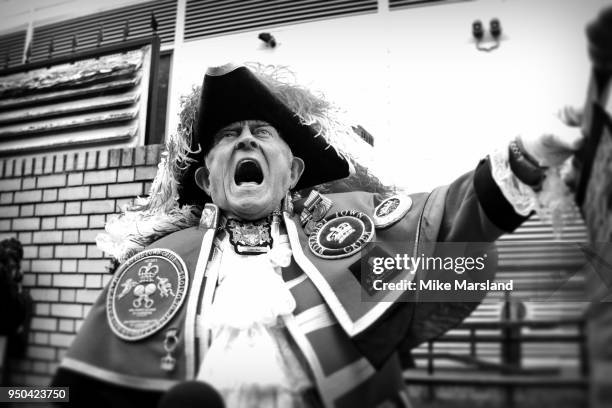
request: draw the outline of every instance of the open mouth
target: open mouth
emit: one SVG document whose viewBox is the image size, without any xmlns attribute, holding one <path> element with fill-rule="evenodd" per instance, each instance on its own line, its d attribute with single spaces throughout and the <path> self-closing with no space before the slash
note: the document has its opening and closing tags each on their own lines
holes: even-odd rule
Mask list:
<svg viewBox="0 0 612 408">
<path fill-rule="evenodd" d="M 262 184 L 264 176 L 260 166 L 258 162 L 252 159 L 244 159 L 239 161 L 236 167 L 234 176 L 234 180 L 236 185 L 240 185 L 244 183 L 249 183 Z"/>
</svg>

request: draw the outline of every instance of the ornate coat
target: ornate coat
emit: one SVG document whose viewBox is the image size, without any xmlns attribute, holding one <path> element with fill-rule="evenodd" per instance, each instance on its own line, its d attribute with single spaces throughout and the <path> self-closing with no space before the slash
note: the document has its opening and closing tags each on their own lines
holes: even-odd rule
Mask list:
<svg viewBox="0 0 612 408">
<path fill-rule="evenodd" d="M 406 293 L 396 291 L 364 292 L 363 260 L 370 254 L 392 256 L 401 253 L 424 255 L 435 253 L 437 242 L 492 242 L 503 232 L 515 229 L 524 219 L 514 211 L 492 178 L 489 161 L 485 158 L 475 170 L 461 177 L 448 186 L 437 188 L 433 192 L 410 195 L 412 204 L 409 210 L 394 219 L 391 225 L 375 229 L 372 243 L 363 246 L 357 245 L 352 255 L 329 259 L 316 255 L 298 216 L 284 212 L 284 223 L 293 254 L 292 263 L 281 273 L 298 306 L 292 315 L 283 322 L 308 363 L 322 403 L 327 407 L 380 406 L 405 406 L 407 399 L 401 374 L 402 358 L 406 351 L 456 325 L 474 309 L 475 303 L 453 302 L 420 302 L 418 292 Z M 92 404 L 120 406 L 138 402 L 155 404 L 161 393 L 178 382 L 195 378 L 200 362 L 208 347 L 208 339 L 200 328 L 205 324 L 206 310 L 211 304 L 216 282 L 214 271 L 215 245 L 219 233 L 213 228 L 192 227 L 163 237 L 122 266 L 95 304 L 56 374 L 54 385 L 71 385 L 71 400 L 75 405 L 82 401 Z M 383 198 L 371 193 L 354 192 L 328 195 L 334 204 L 327 214 L 336 214 L 343 211 L 365 214 L 371 219 Z M 130 315 L 138 312 L 148 300 L 158 302 L 159 310 L 130 321 Z M 131 304 L 129 311 L 118 309 L 120 298 Z M 295 214 L 300 213 L 302 203 L 297 203 Z"/>
</svg>

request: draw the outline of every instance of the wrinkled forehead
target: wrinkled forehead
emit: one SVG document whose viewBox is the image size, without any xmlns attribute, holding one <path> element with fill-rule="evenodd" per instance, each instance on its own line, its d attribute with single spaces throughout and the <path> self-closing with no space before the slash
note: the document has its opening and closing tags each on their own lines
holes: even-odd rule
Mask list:
<svg viewBox="0 0 612 408">
<path fill-rule="evenodd" d="M 277 127 L 264 120 L 242 120 L 240 121 L 233 122 L 225 126 L 215 133 L 211 149 L 216 146 L 219 141 L 229 134 L 239 135 L 247 126 L 251 134 L 255 134 L 260 129 L 265 129 L 273 136 L 276 142 L 287 148 L 290 153 L 293 153 L 290 147 L 284 139 Z"/>
<path fill-rule="evenodd" d="M 267 133 L 272 135 L 272 138 L 268 138 L 266 144 L 277 144 L 284 150 L 289 158 L 293 158 L 293 152 L 290 146 L 284 139 L 276 127 L 268 122 L 263 120 L 241 120 L 228 124 L 215 133 L 212 145 L 204 157 L 208 157 L 216 148 L 221 140 L 229 136 L 239 136 L 247 126 L 252 135 L 256 136 L 260 130 L 264 129 Z"/>
<path fill-rule="evenodd" d="M 238 120 L 240 121 L 233 122 L 228 125 L 224 126 L 216 132 L 213 137 L 213 147 L 230 132 L 233 133 L 240 134 L 245 127 L 248 127 L 250 132 L 253 133 L 256 129 L 260 128 L 265 127 L 269 129 L 274 129 L 274 133 L 279 134 L 278 130 L 273 126 L 269 123 L 264 120 Z"/>
<path fill-rule="evenodd" d="M 234 122 L 222 127 L 219 131 L 216 132 L 214 137 L 215 141 L 222 136 L 223 132 L 232 131 L 240 132 L 247 125 L 251 131 L 259 127 L 269 127 L 275 130 L 276 133 L 279 134 L 278 130 L 274 126 L 267 122 L 262 120 L 243 120 Z"/>
</svg>

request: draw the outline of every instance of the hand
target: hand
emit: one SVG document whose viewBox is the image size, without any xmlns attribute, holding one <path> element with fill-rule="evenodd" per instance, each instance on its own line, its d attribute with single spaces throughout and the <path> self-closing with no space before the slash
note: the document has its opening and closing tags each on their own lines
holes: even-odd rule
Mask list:
<svg viewBox="0 0 612 408">
<path fill-rule="evenodd" d="M 584 136 L 581 131 L 580 127 L 582 120 L 582 114 L 581 110 L 567 106 L 565 106 L 545 124 L 542 130 L 538 132 L 528 133 L 520 136 L 525 152 L 538 161 L 539 165 L 543 167 L 554 167 L 562 164 L 580 148 L 584 140 Z"/>
</svg>

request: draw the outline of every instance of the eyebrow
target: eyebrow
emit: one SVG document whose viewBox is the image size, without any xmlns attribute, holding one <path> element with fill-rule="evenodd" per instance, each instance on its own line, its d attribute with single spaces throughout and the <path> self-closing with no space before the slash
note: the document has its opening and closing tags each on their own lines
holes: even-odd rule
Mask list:
<svg viewBox="0 0 612 408">
<path fill-rule="evenodd" d="M 241 121 L 233 123 L 223 127 L 215 135 L 215 137 L 220 137 L 222 132 L 229 131 L 240 131 L 244 126 L 248 122 L 250 130 L 257 127 L 267 126 L 274 127 L 266 121 L 258 120 L 252 120 L 250 121 Z"/>
<path fill-rule="evenodd" d="M 251 120 L 250 126 L 254 127 L 267 126 L 272 126 L 271 124 L 265 121 L 261 120 L 253 120 L 252 122 Z"/>
</svg>

